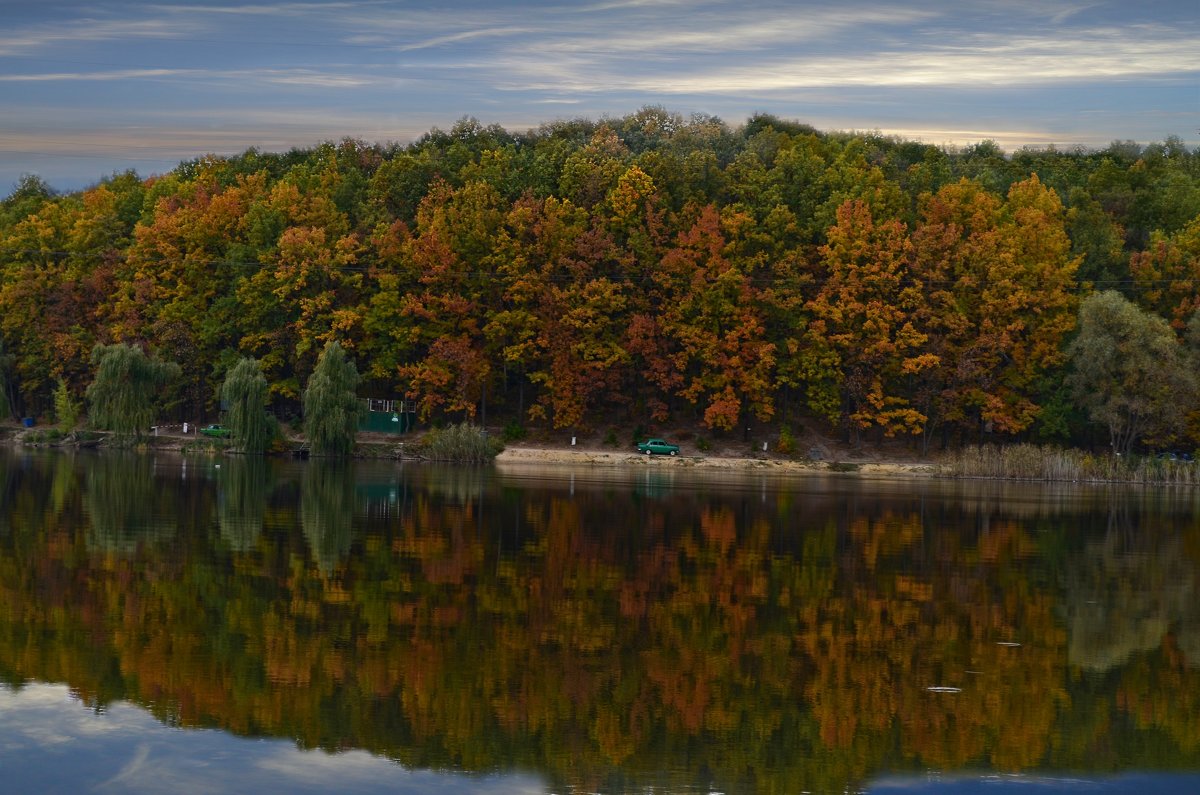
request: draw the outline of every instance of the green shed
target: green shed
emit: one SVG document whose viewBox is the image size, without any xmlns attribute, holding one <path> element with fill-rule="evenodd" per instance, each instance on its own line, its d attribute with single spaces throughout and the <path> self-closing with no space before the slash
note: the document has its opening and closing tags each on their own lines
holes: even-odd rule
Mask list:
<svg viewBox="0 0 1200 795">
<path fill-rule="evenodd" d="M 361 400 L 358 423 L 358 430 L 364 432 L 400 434 L 406 433 L 414 429 L 416 422 L 416 404 L 412 401 L 365 398 Z"/>
</svg>

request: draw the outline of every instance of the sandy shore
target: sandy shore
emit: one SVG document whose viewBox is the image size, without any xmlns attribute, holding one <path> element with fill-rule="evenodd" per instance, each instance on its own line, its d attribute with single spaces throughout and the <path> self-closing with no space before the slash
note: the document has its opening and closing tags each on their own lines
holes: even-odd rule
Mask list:
<svg viewBox="0 0 1200 795">
<path fill-rule="evenodd" d="M 860 474 L 929 477 L 939 474 L 937 465 L 930 463 L 873 462 L 851 463 L 839 463 L 806 461 L 772 458 L 745 458 L 722 456 L 650 456 L 627 452 L 588 450 L 572 450 L 518 446 L 509 446 L 494 461 L 498 468 L 554 464 L 603 467 L 655 467 L 709 470 L 752 470 L 802 474 L 827 474 L 833 472 L 854 472 Z"/>
</svg>

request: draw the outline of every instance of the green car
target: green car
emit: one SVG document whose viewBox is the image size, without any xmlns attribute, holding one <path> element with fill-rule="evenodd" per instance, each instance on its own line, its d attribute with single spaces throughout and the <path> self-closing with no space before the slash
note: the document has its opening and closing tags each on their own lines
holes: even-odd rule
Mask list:
<svg viewBox="0 0 1200 795">
<path fill-rule="evenodd" d="M 656 438 L 650 438 L 643 442 L 636 445 L 639 452 L 643 452 L 648 455 L 657 454 L 664 454 L 674 456 L 678 455 L 681 448 L 677 445 L 671 444 L 662 439 Z"/>
<path fill-rule="evenodd" d="M 218 424 L 210 424 L 200 429 L 200 434 L 207 436 L 221 438 L 228 437 L 231 433 L 230 429 Z"/>
</svg>

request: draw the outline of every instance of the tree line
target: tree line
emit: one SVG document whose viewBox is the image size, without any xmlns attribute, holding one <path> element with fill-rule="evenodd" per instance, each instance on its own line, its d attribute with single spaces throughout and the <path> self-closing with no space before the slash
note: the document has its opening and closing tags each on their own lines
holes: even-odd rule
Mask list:
<svg viewBox="0 0 1200 795">
<path fill-rule="evenodd" d="M 403 147 L 348 140 L 304 150 L 198 158 L 154 179 L 119 173 L 84 191 L 58 196 L 36 178 L 26 178 L 0 206 L 0 389 L 11 413 L 47 414 L 58 385 L 78 397 L 95 377 L 91 356 L 95 345 L 134 344 L 181 368 L 160 410 L 193 416 L 215 412 L 224 378 L 245 357 L 258 361 L 276 415 L 299 414 L 303 390 L 325 345 L 337 341 L 360 368 L 362 395 L 412 399 L 425 421 L 500 417 L 557 428 L 588 429 L 609 423 L 694 422 L 721 433 L 755 421 L 786 424 L 819 417 L 852 438 L 873 434 L 952 442 L 990 435 L 1079 442 L 1104 438 L 1120 449 L 1197 442 L 1194 314 L 1200 303 L 1200 156 L 1175 139 L 1146 146 L 1120 141 L 1101 151 L 1026 149 L 1007 155 L 990 142 L 954 150 L 873 134 L 828 133 L 768 116 L 755 116 L 735 130 L 718 119 L 646 108 L 620 119 L 561 121 L 521 134 L 467 119 Z M 1119 317 L 1124 327 L 1087 319 Z"/>
</svg>

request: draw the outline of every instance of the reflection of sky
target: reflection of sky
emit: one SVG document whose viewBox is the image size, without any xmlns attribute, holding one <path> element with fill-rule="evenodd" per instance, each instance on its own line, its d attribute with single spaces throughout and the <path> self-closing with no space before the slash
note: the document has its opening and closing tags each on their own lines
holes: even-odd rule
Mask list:
<svg viewBox="0 0 1200 795">
<path fill-rule="evenodd" d="M 883 780 L 867 786 L 864 791 L 869 795 L 1018 795 L 1048 795 L 1052 793 L 1066 793 L 1122 795 L 1171 795 L 1200 792 L 1200 775 L 1146 774 L 1129 774 L 1103 778 L 1090 778 L 1065 775 L 986 775 L 975 778 L 956 776 L 939 776 L 898 778 Z"/>
<path fill-rule="evenodd" d="M 545 792 L 542 782 L 530 775 L 477 777 L 406 769 L 395 763 L 357 750 L 334 754 L 300 750 L 287 741 L 238 738 L 216 730 L 188 730 L 166 727 L 145 711 L 127 703 L 114 703 L 99 713 L 89 709 L 60 685 L 33 684 L 16 692 L 0 687 L 0 791 L 18 793 L 277 793 L 397 793 L 404 795 L 451 792 L 469 795 L 528 795 Z"/>
<path fill-rule="evenodd" d="M 348 136 L 373 141 L 406 141 L 467 115 L 518 130 L 561 118 L 619 116 L 653 104 L 684 114 L 709 113 L 737 126 L 755 111 L 800 119 L 820 129 L 875 129 L 940 144 L 995 139 L 1008 150 L 1024 144 L 1106 145 L 1114 139 L 1161 140 L 1173 134 L 1195 144 L 1199 119 L 1200 19 L 1195 0 L 912 0 L 897 4 L 879 0 L 665 0 L 382 2 L 378 0 L 142 3 L 129 0 L 60 0 L 44 3 L 7 1 L 0 16 L 0 195 L 5 195 L 21 172 L 38 172 L 58 188 L 73 189 L 133 166 L 145 175 L 169 170 L 182 158 L 239 152 L 253 145 L 271 152 Z"/>
</svg>

